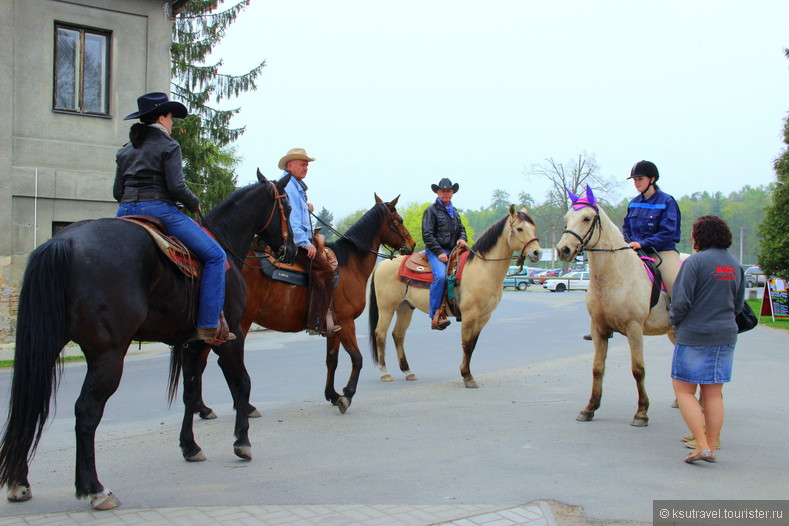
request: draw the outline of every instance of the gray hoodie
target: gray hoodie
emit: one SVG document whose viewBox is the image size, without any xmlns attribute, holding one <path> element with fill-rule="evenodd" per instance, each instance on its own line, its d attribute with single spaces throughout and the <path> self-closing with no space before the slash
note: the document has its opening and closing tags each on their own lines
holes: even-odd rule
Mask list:
<svg viewBox="0 0 789 526">
<path fill-rule="evenodd" d="M 713 346 L 735 344 L 737 339 L 737 327 L 734 316 L 742 310 L 745 289 L 744 272 L 739 262 L 724 249 L 709 248 L 690 256 L 682 265 L 672 289 L 670 320 L 675 329 L 677 343 L 682 345 L 697 346 Z"/>
</svg>

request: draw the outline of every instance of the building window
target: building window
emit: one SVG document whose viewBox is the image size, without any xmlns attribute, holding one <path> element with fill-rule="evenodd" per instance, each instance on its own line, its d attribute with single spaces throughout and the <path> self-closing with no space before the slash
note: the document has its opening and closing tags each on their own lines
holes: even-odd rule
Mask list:
<svg viewBox="0 0 789 526">
<path fill-rule="evenodd" d="M 109 73 L 110 42 L 111 32 L 61 24 L 55 24 L 54 107 L 55 110 L 98 115 L 108 115 Z"/>
<path fill-rule="evenodd" d="M 56 235 L 61 231 L 73 223 L 71 222 L 61 222 L 53 221 L 51 227 L 52 225 L 52 229 L 51 234 L 53 238 Z"/>
</svg>

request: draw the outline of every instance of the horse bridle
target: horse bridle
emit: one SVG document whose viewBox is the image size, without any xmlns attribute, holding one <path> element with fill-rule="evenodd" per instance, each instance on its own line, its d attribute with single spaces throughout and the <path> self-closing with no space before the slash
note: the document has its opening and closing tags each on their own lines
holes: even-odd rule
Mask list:
<svg viewBox="0 0 789 526">
<path fill-rule="evenodd" d="M 390 210 L 388 206 L 385 206 L 387 213 L 388 232 L 393 232 L 400 236 L 402 242 L 399 248 L 396 248 L 385 243 L 381 243 L 390 249 L 390 255 L 377 254 L 388 259 L 395 259 L 394 252 L 397 251 L 402 255 L 407 255 L 407 238 L 401 231 L 398 225 L 402 225 L 402 221 L 398 222 L 394 217 L 394 213 Z"/>
<path fill-rule="evenodd" d="M 268 181 L 274 192 L 274 203 L 269 217 L 264 226 L 255 232 L 255 236 L 266 230 L 270 224 L 274 216 L 275 212 L 279 207 L 281 223 L 281 232 L 283 243 L 280 247 L 278 252 L 277 259 L 279 261 L 283 260 L 287 253 L 287 241 L 289 237 L 287 219 L 286 221 L 284 206 L 282 200 L 288 196 L 284 193 L 280 194 L 274 182 Z M 244 261 L 250 257 L 242 258 L 236 254 L 217 239 L 217 241 L 226 253 L 232 256 L 243 265 L 252 267 Z M 208 223 L 198 208 L 198 215 L 202 225 L 208 228 Z"/>
<path fill-rule="evenodd" d="M 570 234 L 579 240 L 580 244 L 577 255 L 581 255 L 584 251 L 595 252 L 614 252 L 631 248 L 627 246 L 614 249 L 614 248 L 607 249 L 603 248 L 595 248 L 600 241 L 602 234 L 602 225 L 599 213 L 599 209 L 597 205 L 579 200 L 572 204 L 572 206 L 580 205 L 582 207 L 587 207 L 591 208 L 595 211 L 595 215 L 589 230 L 586 234 L 582 237 L 573 230 L 566 229 L 562 232 Z M 593 237 L 595 229 L 599 229 L 598 241 L 591 247 L 587 246 Z"/>
</svg>

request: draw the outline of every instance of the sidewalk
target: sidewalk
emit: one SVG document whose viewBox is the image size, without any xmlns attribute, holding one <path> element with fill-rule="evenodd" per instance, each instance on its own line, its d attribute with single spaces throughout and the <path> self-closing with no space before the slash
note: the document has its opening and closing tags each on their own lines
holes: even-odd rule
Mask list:
<svg viewBox="0 0 789 526">
<path fill-rule="evenodd" d="M 280 506 L 276 505 L 259 506 L 140 509 L 118 509 L 104 512 L 88 511 L 84 512 L 32 515 L 0 518 L 0 526 L 23 524 L 30 525 L 65 526 L 91 524 L 113 525 L 130 524 L 145 524 L 149 526 L 229 524 L 258 525 L 329 525 L 346 526 L 355 525 L 398 526 L 445 525 L 468 526 L 515 526 L 519 525 L 540 526 L 568 526 L 587 523 L 573 520 L 557 522 L 551 507 L 566 508 L 560 504 L 538 501 L 525 505 L 503 509 L 491 506 L 469 505 L 430 505 L 412 506 L 390 505 L 371 506 L 351 505 Z"/>
</svg>

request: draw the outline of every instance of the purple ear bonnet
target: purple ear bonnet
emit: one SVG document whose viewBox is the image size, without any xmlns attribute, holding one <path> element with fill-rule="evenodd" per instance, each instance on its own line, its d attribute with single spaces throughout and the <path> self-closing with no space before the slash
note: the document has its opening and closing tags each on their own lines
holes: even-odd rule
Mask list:
<svg viewBox="0 0 789 526">
<path fill-rule="evenodd" d="M 597 207 L 597 201 L 590 186 L 586 185 L 586 198 L 581 198 L 573 194 L 569 189 L 565 188 L 573 204 L 572 206 L 574 210 L 578 210 L 586 206 Z"/>
</svg>

